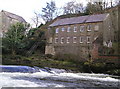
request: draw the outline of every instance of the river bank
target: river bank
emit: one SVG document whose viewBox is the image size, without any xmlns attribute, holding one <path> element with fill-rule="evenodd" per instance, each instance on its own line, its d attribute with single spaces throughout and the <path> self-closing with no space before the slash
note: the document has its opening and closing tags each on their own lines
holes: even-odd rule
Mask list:
<svg viewBox="0 0 120 89">
<path fill-rule="evenodd" d="M 102 62 L 105 60 L 102 60 L 95 62 L 90 61 L 92 60 L 88 61 L 81 61 L 65 60 L 58 60 L 54 58 L 46 56 L 47 55 L 40 55 L 34 54 L 36 55 L 33 55 L 29 57 L 22 56 L 18 55 L 14 56 L 8 55 L 3 55 L 2 58 L 2 64 L 5 65 L 18 65 L 33 66 L 42 67 L 42 68 L 46 67 L 53 68 L 64 69 L 68 71 L 76 72 L 87 73 L 101 73 L 115 75 L 119 76 L 120 74 L 120 69 L 118 65 L 109 64 L 105 64 L 105 62 Z"/>
</svg>

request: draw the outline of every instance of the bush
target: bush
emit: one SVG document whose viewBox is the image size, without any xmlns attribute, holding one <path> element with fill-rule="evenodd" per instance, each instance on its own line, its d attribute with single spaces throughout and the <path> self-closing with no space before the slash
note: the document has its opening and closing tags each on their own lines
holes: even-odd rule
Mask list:
<svg viewBox="0 0 120 89">
<path fill-rule="evenodd" d="M 110 70 L 105 73 L 107 73 L 113 75 L 118 75 L 119 77 L 120 73 L 120 69 L 113 69 L 115 70 Z"/>
<path fill-rule="evenodd" d="M 44 55 L 49 58 L 53 58 L 53 55 L 49 54 Z"/>
<path fill-rule="evenodd" d="M 67 61 L 77 63 L 81 62 L 83 60 L 80 60 L 79 56 L 72 54 L 56 54 L 54 57 L 55 60 L 63 61 Z"/>
<path fill-rule="evenodd" d="M 90 72 L 91 71 L 95 73 L 109 73 L 106 71 L 110 71 L 108 72 L 112 73 L 111 70 L 115 70 L 120 68 L 118 65 L 119 64 L 115 62 L 118 62 L 118 59 L 113 60 L 109 59 L 97 59 L 92 61 L 90 60 L 89 60 L 85 62 L 84 63 L 83 68 L 84 66 L 84 71 L 86 72 Z M 114 72 L 115 75 L 116 73 L 116 71 L 112 71 Z"/>
</svg>

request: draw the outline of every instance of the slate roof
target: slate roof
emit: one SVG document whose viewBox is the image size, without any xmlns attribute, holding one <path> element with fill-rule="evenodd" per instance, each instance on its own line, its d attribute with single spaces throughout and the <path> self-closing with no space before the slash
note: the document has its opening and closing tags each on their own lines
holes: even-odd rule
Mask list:
<svg viewBox="0 0 120 89">
<path fill-rule="evenodd" d="M 21 22 L 25 22 L 26 23 L 25 19 L 24 19 L 20 16 L 6 11 L 2 10 L 2 11 L 6 16 L 10 18 L 15 19 Z"/>
<path fill-rule="evenodd" d="M 99 14 L 95 15 L 92 15 L 88 16 L 88 20 L 87 18 L 86 23 L 91 22 L 100 22 L 105 20 L 105 18 L 109 15 L 107 14 Z"/>
<path fill-rule="evenodd" d="M 49 26 L 53 27 L 51 26 L 56 26 L 67 25 L 78 24 L 85 23 L 96 22 L 100 22 L 105 20 L 105 18 L 110 14 L 105 13 L 107 14 L 103 14 L 91 15 L 83 16 L 75 17 L 60 19 L 56 20 L 56 21 L 49 25 Z"/>
</svg>

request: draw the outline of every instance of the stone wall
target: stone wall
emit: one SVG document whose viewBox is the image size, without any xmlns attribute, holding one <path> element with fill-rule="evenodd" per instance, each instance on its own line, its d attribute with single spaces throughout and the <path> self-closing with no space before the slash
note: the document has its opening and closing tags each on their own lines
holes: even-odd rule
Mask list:
<svg viewBox="0 0 120 89">
<path fill-rule="evenodd" d="M 48 54 L 55 55 L 55 51 L 54 46 L 48 45 L 47 45 L 45 49 L 45 54 Z"/>
<path fill-rule="evenodd" d="M 3 9 L 0 13 L 0 28 L 1 32 L 0 33 L 2 33 L 4 36 L 4 32 L 5 34 L 9 29 L 12 24 L 17 24 L 15 23 L 20 22 L 24 24 L 27 24 L 27 22 L 21 17 L 17 15 L 13 14 L 9 12 L 3 11 Z M 21 20 L 22 20 L 22 21 L 21 22 Z"/>
<path fill-rule="evenodd" d="M 0 11 L 0 37 L 2 37 L 2 13 Z"/>
<path fill-rule="evenodd" d="M 49 32 L 50 33 L 54 34 L 50 36 L 50 34 L 48 40 L 48 44 L 46 46 L 46 50 L 45 54 L 71 54 L 78 56 L 81 58 L 88 59 L 90 57 L 92 48 L 92 42 L 100 35 L 101 35 L 103 27 L 103 26 L 102 22 L 97 22 L 99 23 L 92 23 L 78 24 L 72 25 L 60 26 L 53 28 L 49 29 Z M 84 43 L 80 43 L 80 37 L 82 36 L 86 37 L 85 38 L 83 42 Z M 81 26 L 84 25 L 85 27 L 84 31 L 82 32 L 80 32 L 80 26 Z M 87 43 L 87 36 L 88 36 L 92 37 L 90 39 L 90 43 Z M 91 25 L 91 31 L 88 31 L 87 28 L 88 25 Z M 58 28 L 60 29 L 58 33 L 56 33 L 55 34 L 55 29 Z M 61 43 L 61 39 L 59 38 L 64 37 L 64 43 Z M 74 26 L 78 27 L 77 28 L 77 32 L 74 32 Z M 76 39 L 76 43 L 73 42 L 73 37 L 77 37 Z M 99 26 L 98 30 L 95 30 L 95 26 L 97 25 Z M 67 41 L 67 37 L 70 37 L 69 43 L 65 42 Z M 58 43 L 55 43 L 55 38 L 58 38 Z M 70 32 L 67 32 L 67 28 L 70 27 Z M 65 28 L 64 31 L 60 30 L 64 27 Z M 50 32 L 51 29 L 52 32 Z M 49 49 L 49 50 L 47 49 L 48 47 Z M 53 31 L 54 33 L 52 33 Z M 52 39 L 52 43 L 51 41 Z M 54 52 L 53 50 L 54 48 Z M 49 47 L 50 46 L 52 47 Z"/>
<path fill-rule="evenodd" d="M 99 52 L 98 54 L 98 47 L 101 47 L 105 45 L 102 43 L 106 42 L 107 44 L 107 46 L 110 41 L 112 42 L 112 43 L 116 41 L 114 40 L 118 40 L 120 29 L 120 25 L 118 25 L 120 20 L 119 21 L 120 13 L 120 8 L 119 6 L 119 10 L 118 7 L 116 7 L 109 11 L 106 11 L 106 13 L 109 13 L 107 17 L 103 22 L 89 23 L 78 24 L 70 25 L 60 26 L 54 27 L 48 30 L 52 32 L 48 32 L 51 33 L 52 33 L 52 42 L 47 44 L 50 45 L 54 48 L 54 53 L 48 52 L 46 53 L 53 54 L 72 54 L 79 55 L 81 57 L 86 58 L 90 58 L 92 56 L 94 58 L 103 58 L 101 57 L 106 58 L 110 58 L 110 57 L 104 56 L 98 56 Z M 88 44 L 85 39 L 83 43 L 80 43 L 80 39 L 78 38 L 81 36 L 86 36 L 84 37 L 90 36 L 91 38 L 91 43 Z M 92 42 L 98 37 L 101 36 L 102 42 L 95 45 Z M 62 43 L 61 45 L 60 38 L 63 37 L 64 37 L 65 42 L 66 41 L 68 36 L 69 37 L 71 38 L 70 41 L 69 45 L 67 42 Z M 80 25 L 84 25 L 85 26 L 85 30 L 84 32 L 80 32 L 80 28 L 79 27 Z M 55 29 L 57 28 L 62 29 L 64 26 L 65 30 L 64 28 L 65 31 L 60 30 L 58 33 L 55 33 Z M 92 23 L 92 27 L 91 31 L 87 31 L 87 25 L 91 25 Z M 97 24 L 99 26 L 99 30 L 95 31 L 94 28 Z M 77 43 L 73 43 L 73 37 L 77 37 L 76 42 Z M 75 25 L 77 28 L 77 32 L 75 32 L 73 31 L 74 27 Z M 69 33 L 67 32 L 67 28 L 69 27 L 71 28 Z M 58 38 L 58 43 L 55 43 L 55 38 Z M 112 55 L 111 58 L 115 58 L 117 57 L 112 57 Z"/>
<path fill-rule="evenodd" d="M 106 21 L 106 23 L 109 23 L 110 27 L 110 30 L 108 36 L 113 39 L 111 40 L 114 42 L 118 41 L 118 35 L 119 37 L 118 31 L 120 30 L 119 27 L 119 23 L 120 19 L 119 21 L 120 13 L 119 15 L 120 11 L 120 6 L 115 6 L 117 7 L 114 7 L 106 11 L 108 14 L 109 12 L 109 17 Z M 106 32 L 107 32 L 107 31 L 105 28 Z M 109 25 L 107 25 L 107 26 L 108 26 Z"/>
</svg>

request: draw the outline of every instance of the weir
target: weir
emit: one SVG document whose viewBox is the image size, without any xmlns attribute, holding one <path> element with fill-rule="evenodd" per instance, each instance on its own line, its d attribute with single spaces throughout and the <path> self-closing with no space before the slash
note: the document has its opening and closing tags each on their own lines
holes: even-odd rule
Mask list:
<svg viewBox="0 0 120 89">
<path fill-rule="evenodd" d="M 0 70 L 1 68 L 0 74 L 1 84 L 0 82 L 0 87 L 53 87 L 51 88 L 60 87 L 114 87 L 114 89 L 118 89 L 120 81 L 120 79 L 117 78 L 111 75 L 103 74 L 85 73 L 75 73 L 69 72 L 63 69 L 48 68 L 48 67 L 43 68 L 35 67 L 24 66 L 6 65 L 0 65 Z M 97 89 L 99 88 L 94 88 Z"/>
<path fill-rule="evenodd" d="M 39 70 L 28 66 L 17 66 L 11 65 L 13 66 L 9 65 L 0 65 L 0 72 L 16 72 L 29 73 L 39 72 Z"/>
</svg>

